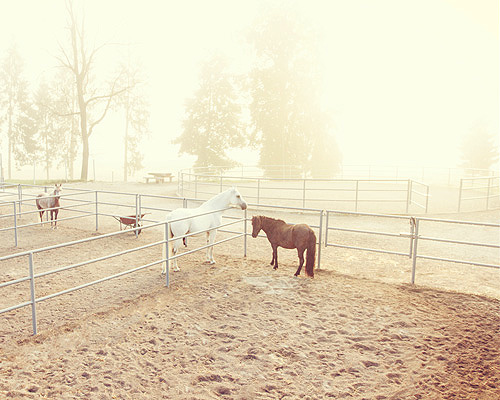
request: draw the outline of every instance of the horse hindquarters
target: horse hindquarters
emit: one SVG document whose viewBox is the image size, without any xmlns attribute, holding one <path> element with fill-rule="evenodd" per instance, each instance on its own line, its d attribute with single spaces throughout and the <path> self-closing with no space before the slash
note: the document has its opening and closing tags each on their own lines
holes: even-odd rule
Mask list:
<svg viewBox="0 0 500 400">
<path fill-rule="evenodd" d="M 37 208 L 39 211 L 40 224 L 43 225 L 43 217 L 44 211 L 42 206 L 39 201 L 39 199 L 36 199 L 36 204 Z"/>
</svg>

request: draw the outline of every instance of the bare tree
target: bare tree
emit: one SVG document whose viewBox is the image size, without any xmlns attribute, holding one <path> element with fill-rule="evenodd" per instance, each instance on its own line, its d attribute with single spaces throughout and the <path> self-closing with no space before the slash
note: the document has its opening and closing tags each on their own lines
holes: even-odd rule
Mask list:
<svg viewBox="0 0 500 400">
<path fill-rule="evenodd" d="M 111 81 L 108 88 L 97 87 L 95 77 L 92 73 L 97 54 L 106 45 L 97 46 L 90 46 L 86 41 L 86 31 L 83 17 L 79 22 L 74 10 L 72 1 L 68 1 L 66 5 L 68 16 L 68 28 L 71 48 L 67 49 L 59 43 L 61 54 L 57 57 L 62 67 L 66 68 L 72 73 L 76 90 L 77 104 L 77 113 L 79 117 L 82 146 L 82 161 L 81 180 L 88 180 L 88 164 L 90 151 L 89 146 L 89 139 L 95 128 L 105 117 L 110 108 L 115 97 L 127 89 L 118 87 L 118 82 L 121 74 L 116 75 Z"/>
</svg>

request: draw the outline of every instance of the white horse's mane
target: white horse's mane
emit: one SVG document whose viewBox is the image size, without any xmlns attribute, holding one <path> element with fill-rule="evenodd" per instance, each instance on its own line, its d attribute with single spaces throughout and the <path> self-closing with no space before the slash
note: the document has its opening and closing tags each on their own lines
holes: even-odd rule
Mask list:
<svg viewBox="0 0 500 400">
<path fill-rule="evenodd" d="M 236 191 L 236 189 L 234 186 L 216 195 L 202 204 L 200 207 L 211 205 L 218 202 L 225 196 L 226 196 L 231 193 Z"/>
</svg>

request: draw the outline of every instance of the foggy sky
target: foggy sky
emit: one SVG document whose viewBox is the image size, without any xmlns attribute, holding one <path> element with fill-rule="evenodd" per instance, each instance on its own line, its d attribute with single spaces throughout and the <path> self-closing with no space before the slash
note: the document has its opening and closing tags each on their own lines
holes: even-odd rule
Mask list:
<svg viewBox="0 0 500 400">
<path fill-rule="evenodd" d="M 314 1 L 284 2 L 287 7 L 295 7 L 321 33 L 321 58 L 326 72 L 322 101 L 334 116 L 335 135 L 347 164 L 419 165 L 455 167 L 459 164 L 461 137 L 479 123 L 499 135 L 499 55 L 498 2 L 491 0 L 472 2 L 461 0 L 394 0 Z M 108 42 L 132 43 L 134 58 L 139 59 L 149 80 L 148 92 L 151 106 L 151 137 L 144 142 L 145 169 L 176 172 L 180 167 L 190 167 L 193 157 L 178 157 L 177 148 L 170 141 L 180 134 L 185 101 L 196 89 L 200 63 L 217 50 L 228 55 L 236 70 L 241 73 L 249 69 L 252 55 L 245 38 L 245 31 L 271 2 L 235 0 L 187 1 L 87 1 L 85 5 L 87 31 L 97 44 Z M 64 44 L 66 13 L 63 1 L 20 0 L 13 2 L 2 2 L 0 6 L 0 59 L 14 39 L 25 62 L 26 75 L 34 90 L 41 78 L 53 74 L 58 40 Z M 112 116 L 99 126 L 91 140 L 91 153 L 101 167 L 115 171 L 115 177 L 121 176 L 121 151 L 110 152 L 113 143 L 119 143 L 123 135 L 122 122 Z M 240 161 L 256 165 L 255 152 L 236 151 Z M 113 65 L 114 53 L 102 59 L 103 65 Z M 2 150 L 5 155 L 6 140 L 2 138 Z M 77 10 L 82 2 L 75 2 Z"/>
</svg>

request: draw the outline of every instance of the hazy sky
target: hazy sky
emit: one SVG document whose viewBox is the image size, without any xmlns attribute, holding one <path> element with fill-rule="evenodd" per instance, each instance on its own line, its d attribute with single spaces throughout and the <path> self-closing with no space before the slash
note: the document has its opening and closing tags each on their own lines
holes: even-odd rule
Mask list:
<svg viewBox="0 0 500 400">
<path fill-rule="evenodd" d="M 456 166 L 459 162 L 459 148 L 461 137 L 478 124 L 482 124 L 498 136 L 499 128 L 499 52 L 498 1 L 492 0 L 350 0 L 332 1 L 299 0 L 276 3 L 296 8 L 321 34 L 321 57 L 326 73 L 323 100 L 336 125 L 334 134 L 341 148 L 345 163 Z M 215 51 L 224 52 L 239 70 L 246 68 L 251 52 L 245 40 L 245 31 L 271 2 L 240 0 L 143 1 L 131 0 L 86 0 L 85 5 L 87 31 L 97 44 L 108 42 L 132 43 L 133 57 L 140 60 L 149 83 L 148 90 L 151 106 L 151 137 L 144 142 L 145 169 L 173 171 L 189 166 L 193 158 L 177 156 L 177 147 L 170 142 L 180 134 L 184 102 L 196 89 L 200 63 Z M 41 76 L 53 74 L 58 41 L 66 43 L 64 2 L 60 0 L 17 0 L 0 3 L 0 59 L 14 39 L 26 64 L 26 73 L 35 88 Z M 99 167 L 113 169 L 116 177 L 121 177 L 121 147 L 122 127 L 112 118 L 98 128 L 91 140 L 91 152 Z M 249 164 L 256 164 L 256 157 L 246 150 L 240 157 Z M 112 65 L 115 59 L 102 59 L 104 66 Z M 81 2 L 76 2 L 76 8 L 81 8 Z"/>
</svg>

